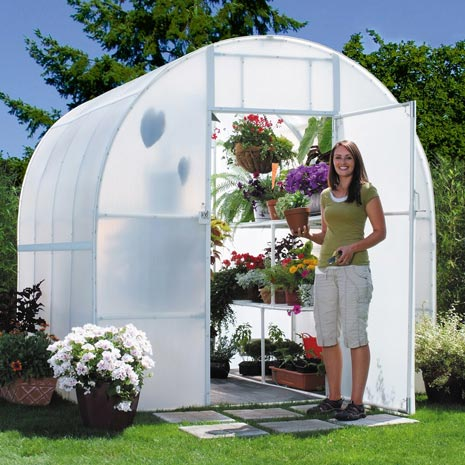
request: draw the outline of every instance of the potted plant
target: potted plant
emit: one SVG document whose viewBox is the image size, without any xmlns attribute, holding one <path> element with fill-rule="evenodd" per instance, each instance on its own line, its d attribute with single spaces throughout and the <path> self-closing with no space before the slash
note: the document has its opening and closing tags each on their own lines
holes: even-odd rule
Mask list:
<svg viewBox="0 0 465 465">
<path fill-rule="evenodd" d="M 297 229 L 308 225 L 308 220 L 310 213 L 310 208 L 308 205 L 309 201 L 309 197 L 304 194 L 300 191 L 297 191 L 293 193 L 286 193 L 283 197 L 279 198 L 276 204 L 276 210 L 278 217 L 285 218 L 292 233 L 297 232 Z"/>
<path fill-rule="evenodd" d="M 237 327 L 233 335 L 232 340 L 235 344 L 244 360 L 239 363 L 239 373 L 245 376 L 257 376 L 261 374 L 261 362 L 262 358 L 261 349 L 261 338 L 251 338 L 251 327 L 249 323 L 245 323 Z M 273 353 L 276 349 L 276 345 L 284 340 L 284 333 L 277 325 L 270 323 L 268 327 L 268 338 L 264 339 L 265 347 L 265 374 L 271 374 L 270 367 L 272 363 Z"/>
<path fill-rule="evenodd" d="M 237 349 L 233 341 L 224 336 L 220 336 L 216 338 L 212 338 L 211 342 L 210 361 L 210 374 L 211 378 L 226 379 L 230 371 L 230 359 L 237 353 Z"/>
<path fill-rule="evenodd" d="M 278 344 L 274 352 L 275 357 L 278 361 L 277 365 L 271 367 L 273 381 L 279 384 L 307 391 L 323 390 L 325 381 L 324 372 L 324 364 L 321 358 L 308 356 L 302 343 L 286 339 Z"/>
<path fill-rule="evenodd" d="M 416 326 L 415 351 L 415 359 L 416 369 L 421 371 L 429 401 L 447 403 L 462 403 L 465 399 L 465 324 L 459 315 L 451 311 L 436 322 L 431 318 L 426 316 L 419 319 Z"/>
<path fill-rule="evenodd" d="M 14 403 L 28 405 L 49 405 L 57 382 L 53 377 L 53 371 L 47 362 L 51 354 L 48 349 L 49 345 L 55 340 L 44 331 L 38 331 L 34 333 L 22 332 L 13 332 L 0 334 L 0 393 L 3 398 Z"/>
<path fill-rule="evenodd" d="M 309 166 L 305 165 L 301 165 L 288 171 L 284 183 L 285 190 L 290 193 L 300 192 L 308 197 L 309 201 L 310 213 L 317 214 L 320 212 L 320 202 L 319 200 L 321 191 L 328 186 L 327 177 L 328 179 L 329 166 L 325 163 L 317 163 Z"/>
<path fill-rule="evenodd" d="M 144 333 L 131 324 L 118 328 L 113 326 L 103 327 L 87 324 L 81 327 L 75 327 L 64 339 L 51 344 L 48 348 L 52 354 L 49 361 L 60 388 L 66 391 L 76 390 L 80 414 L 85 426 L 116 430 L 122 429 L 132 424 L 137 408 L 139 396 L 145 377 L 150 376 L 149 370 L 154 367 L 151 344 Z"/>
<path fill-rule="evenodd" d="M 250 173 L 267 173 L 271 171 L 273 162 L 280 163 L 284 161 L 290 160 L 295 157 L 292 147 L 292 142 L 286 138 L 275 134 L 273 127 L 279 128 L 284 121 L 279 118 L 275 124 L 265 115 L 261 116 L 257 114 L 250 114 L 234 121 L 232 125 L 233 129 L 231 136 L 223 143 L 227 153 L 226 157 L 228 166 L 235 162 Z"/>
<path fill-rule="evenodd" d="M 46 333 L 47 322 L 39 314 L 43 309 L 43 304 L 39 302 L 42 292 L 40 288 L 43 281 L 16 293 L 16 298 L 9 299 L 9 305 L 2 309 L 0 336 L 0 395 L 7 400 L 14 403 L 29 405 L 49 405 L 57 382 L 52 376 L 53 372 L 48 363 L 49 354 L 48 347 L 56 338 Z"/>
<path fill-rule="evenodd" d="M 284 289 L 286 293 L 286 303 L 289 305 L 295 305 L 301 303 L 296 298 L 297 288 L 302 284 L 314 284 L 315 269 L 318 263 L 317 258 L 312 253 L 312 245 L 311 241 L 307 241 L 305 245 L 301 248 L 293 249 L 294 254 L 288 257 L 283 259 L 277 264 L 265 269 L 264 271 L 270 281 L 275 287 Z"/>
</svg>

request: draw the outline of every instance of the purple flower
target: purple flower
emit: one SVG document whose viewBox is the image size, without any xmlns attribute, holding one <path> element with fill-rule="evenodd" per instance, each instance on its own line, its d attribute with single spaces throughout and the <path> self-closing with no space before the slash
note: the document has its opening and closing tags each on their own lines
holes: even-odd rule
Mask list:
<svg viewBox="0 0 465 465">
<path fill-rule="evenodd" d="M 287 192 L 292 193 L 300 191 L 306 195 L 309 196 L 315 193 L 320 193 L 327 185 L 327 179 L 329 170 L 329 166 L 325 163 L 320 163 L 310 166 L 302 165 L 296 168 L 289 170 L 285 182 L 285 188 Z"/>
</svg>

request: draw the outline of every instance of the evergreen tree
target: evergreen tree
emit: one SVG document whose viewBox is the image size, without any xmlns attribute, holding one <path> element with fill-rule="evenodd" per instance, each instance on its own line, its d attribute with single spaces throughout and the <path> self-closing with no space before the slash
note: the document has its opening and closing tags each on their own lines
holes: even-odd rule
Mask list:
<svg viewBox="0 0 465 465">
<path fill-rule="evenodd" d="M 281 33 L 298 30 L 306 24 L 283 15 L 269 5 L 272 0 L 68 0 L 68 4 L 74 8 L 73 19 L 82 24 L 84 32 L 102 47 L 102 56 L 92 58 L 85 52 L 66 45 L 61 45 L 54 38 L 45 35 L 39 30 L 35 30 L 35 39 L 26 39 L 26 46 L 30 55 L 43 69 L 42 75 L 46 83 L 56 88 L 57 92 L 68 102 L 69 110 L 107 91 L 208 44 L 229 38 L 256 34 Z M 37 108 L 21 100 L 0 92 L 0 98 L 21 124 L 26 124 L 30 138 L 35 134 L 41 135 L 62 115 L 58 109 L 45 110 Z"/>
</svg>

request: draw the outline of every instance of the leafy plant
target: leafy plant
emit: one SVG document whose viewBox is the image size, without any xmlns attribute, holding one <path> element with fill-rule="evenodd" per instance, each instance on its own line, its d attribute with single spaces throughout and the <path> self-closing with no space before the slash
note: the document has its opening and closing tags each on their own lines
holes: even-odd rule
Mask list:
<svg viewBox="0 0 465 465">
<path fill-rule="evenodd" d="M 214 265 L 216 261 L 221 259 L 221 255 L 217 248 L 218 247 L 223 247 L 224 243 L 226 239 L 231 237 L 230 233 L 231 229 L 228 223 L 222 220 L 216 218 L 212 216 L 210 221 L 211 229 L 211 250 L 210 261 L 211 265 Z"/>
<path fill-rule="evenodd" d="M 295 208 L 299 208 L 308 206 L 309 202 L 309 197 L 304 194 L 300 191 L 285 194 L 283 197 L 279 198 L 276 204 L 276 210 L 277 214 L 280 218 L 284 218 L 284 211 Z"/>
<path fill-rule="evenodd" d="M 318 154 L 325 153 L 331 150 L 332 144 L 332 119 L 328 117 L 317 118 L 315 117 L 310 117 L 303 136 L 300 142 L 297 152 L 297 160 L 302 164 L 309 164 L 309 157 L 312 148 L 315 148 L 314 143 L 316 138 L 318 142 L 317 151 Z"/>
<path fill-rule="evenodd" d="M 0 387 L 19 379 L 27 380 L 33 378 L 52 377 L 53 371 L 48 363 L 51 353 L 48 349 L 49 346 L 55 339 L 43 331 L 32 333 L 22 332 L 0 333 Z"/>
<path fill-rule="evenodd" d="M 416 368 L 422 372 L 425 383 L 435 389 L 441 389 L 448 393 L 455 389 L 460 389 L 462 398 L 464 398 L 465 390 L 465 324 L 457 314 L 452 311 L 435 323 L 430 317 L 422 317 L 416 324 L 415 357 Z"/>
<path fill-rule="evenodd" d="M 236 276 L 236 279 L 239 286 L 244 289 L 248 288 L 252 286 L 257 286 L 260 288 L 267 284 L 267 280 L 265 275 L 263 269 L 256 268 L 258 269 L 253 269 L 249 270 L 245 273 L 241 273 Z"/>
<path fill-rule="evenodd" d="M 221 336 L 213 339 L 210 355 L 210 362 L 220 362 L 229 361 L 237 352 L 237 348 L 233 341 L 226 336 Z"/>
</svg>

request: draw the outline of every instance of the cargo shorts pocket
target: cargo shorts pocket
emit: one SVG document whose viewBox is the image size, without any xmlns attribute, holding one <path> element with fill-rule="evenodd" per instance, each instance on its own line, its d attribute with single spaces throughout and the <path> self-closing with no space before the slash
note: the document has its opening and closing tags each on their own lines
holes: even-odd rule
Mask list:
<svg viewBox="0 0 465 465">
<path fill-rule="evenodd" d="M 349 278 L 355 287 L 357 291 L 357 301 L 360 303 L 370 303 L 372 296 L 373 291 L 373 287 L 371 275 L 371 272 L 368 266 L 354 266 L 351 273 Z"/>
</svg>

